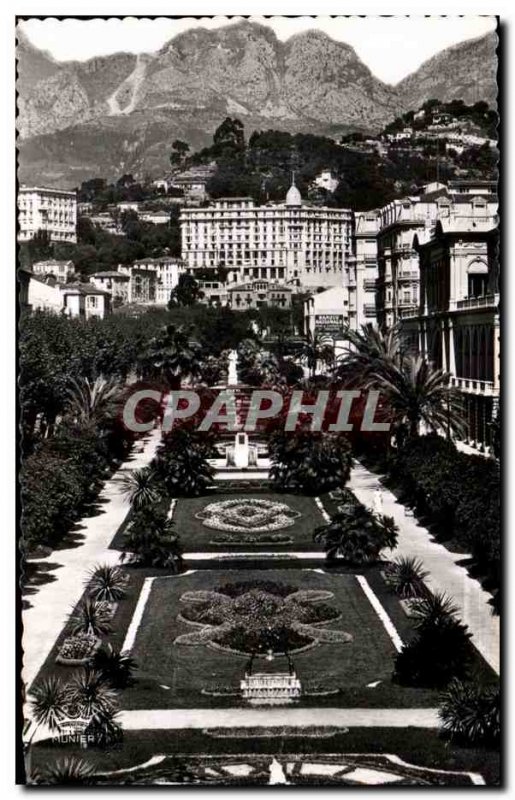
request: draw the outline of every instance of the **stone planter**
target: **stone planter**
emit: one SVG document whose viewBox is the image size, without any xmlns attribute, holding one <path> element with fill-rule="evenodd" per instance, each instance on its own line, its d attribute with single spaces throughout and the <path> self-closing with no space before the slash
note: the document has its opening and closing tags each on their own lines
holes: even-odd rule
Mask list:
<svg viewBox="0 0 515 800">
<path fill-rule="evenodd" d="M 89 663 L 102 644 L 102 640 L 98 637 L 92 649 L 88 655 L 82 658 L 70 658 L 61 655 L 61 650 L 55 659 L 55 663 L 66 666 L 84 666 Z M 67 637 L 70 638 L 74 637 Z"/>
</svg>

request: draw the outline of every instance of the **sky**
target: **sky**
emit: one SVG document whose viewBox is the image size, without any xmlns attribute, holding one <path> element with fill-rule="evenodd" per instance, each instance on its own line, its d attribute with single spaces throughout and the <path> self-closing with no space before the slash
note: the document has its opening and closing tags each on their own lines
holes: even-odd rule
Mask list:
<svg viewBox="0 0 515 800">
<path fill-rule="evenodd" d="M 446 47 L 484 34 L 495 29 L 496 21 L 494 16 L 406 16 L 330 17 L 326 16 L 289 18 L 280 16 L 268 18 L 253 16 L 249 19 L 272 27 L 278 38 L 284 41 L 294 34 L 314 28 L 352 46 L 360 58 L 378 78 L 387 83 L 395 83 L 414 71 L 425 61 Z M 58 20 L 52 17 L 44 19 L 29 19 L 19 24 L 33 45 L 48 52 L 58 61 L 81 60 L 122 51 L 134 53 L 153 53 L 175 35 L 193 27 L 215 28 L 237 22 L 240 18 L 214 17 L 169 19 L 162 17 L 155 19 L 118 18 L 83 20 L 72 19 Z"/>
</svg>

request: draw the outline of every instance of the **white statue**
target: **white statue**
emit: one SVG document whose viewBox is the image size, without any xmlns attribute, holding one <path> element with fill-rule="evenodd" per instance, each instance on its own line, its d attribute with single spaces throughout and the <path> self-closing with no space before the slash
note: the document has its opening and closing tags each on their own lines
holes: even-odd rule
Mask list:
<svg viewBox="0 0 515 800">
<path fill-rule="evenodd" d="M 228 376 L 228 385 L 233 386 L 238 384 L 237 367 L 238 356 L 236 351 L 232 350 L 229 354 L 228 359 L 229 363 Z"/>
</svg>

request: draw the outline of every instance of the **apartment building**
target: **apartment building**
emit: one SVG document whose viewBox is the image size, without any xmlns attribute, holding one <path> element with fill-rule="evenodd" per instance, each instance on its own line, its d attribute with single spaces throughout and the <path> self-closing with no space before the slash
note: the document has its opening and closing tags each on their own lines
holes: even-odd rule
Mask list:
<svg viewBox="0 0 515 800">
<path fill-rule="evenodd" d="M 182 259 L 170 256 L 155 258 L 145 258 L 134 262 L 132 266 L 139 270 L 155 272 L 156 287 L 155 288 L 155 303 L 158 305 L 167 305 L 172 291 L 177 285 L 179 281 L 179 276 L 186 271 L 184 263 Z"/>
<path fill-rule="evenodd" d="M 208 206 L 183 208 L 180 215 L 183 259 L 188 270 L 194 274 L 195 270 L 216 269 L 221 266 L 227 268 L 229 282 L 245 282 L 253 278 L 305 287 L 328 287 L 342 284 L 347 261 L 351 256 L 352 213 L 350 209 L 343 209 L 312 206 L 305 203 L 293 181 L 284 203 L 256 206 L 252 198 L 228 198 L 215 201 Z"/>
<path fill-rule="evenodd" d="M 450 383 L 462 393 L 464 414 L 467 424 L 467 442 L 483 450 L 491 444 L 490 423 L 499 403 L 500 377 L 499 264 L 498 251 L 498 221 L 496 215 L 486 216 L 483 208 L 476 206 L 474 215 L 470 217 L 451 215 L 437 220 L 433 228 L 415 234 L 413 246 L 420 259 L 420 302 L 415 314 L 402 320 L 402 332 L 409 346 L 416 352 L 450 374 Z"/>
<path fill-rule="evenodd" d="M 458 183 L 451 192 L 445 184 L 433 183 L 425 186 L 415 195 L 392 201 L 379 210 L 379 226 L 377 236 L 378 280 L 377 303 L 378 324 L 390 326 L 406 316 L 413 316 L 419 305 L 419 270 L 418 255 L 413 246 L 415 233 L 421 235 L 433 228 L 437 220 L 451 217 L 475 220 L 495 214 L 497 209 L 497 197 L 491 193 L 462 191 Z"/>
<path fill-rule="evenodd" d="M 18 192 L 18 241 L 22 242 L 31 240 L 39 231 L 46 231 L 52 242 L 69 242 L 74 243 L 78 240 L 76 235 L 77 215 L 77 202 L 76 193 L 59 189 L 21 186 Z"/>
<path fill-rule="evenodd" d="M 378 276 L 377 235 L 379 229 L 380 219 L 379 211 L 374 209 L 366 212 L 356 212 L 354 216 L 353 239 L 353 256 L 349 261 L 344 283 L 347 291 L 347 308 L 348 324 L 351 329 L 358 330 L 365 324 L 377 322 L 377 310 L 376 303 Z"/>
</svg>

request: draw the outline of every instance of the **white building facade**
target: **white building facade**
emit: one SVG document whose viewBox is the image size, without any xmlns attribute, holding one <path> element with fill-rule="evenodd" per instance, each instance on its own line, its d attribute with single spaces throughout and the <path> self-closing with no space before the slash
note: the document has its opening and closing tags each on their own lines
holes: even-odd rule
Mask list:
<svg viewBox="0 0 515 800">
<path fill-rule="evenodd" d="M 251 198 L 233 198 L 217 200 L 207 207 L 191 207 L 181 209 L 182 255 L 188 271 L 223 268 L 228 269 L 229 281 L 240 282 L 256 278 L 287 283 L 302 287 L 326 287 L 342 285 L 345 267 L 351 255 L 352 210 L 312 206 L 304 203 L 296 186 L 292 184 L 284 203 L 256 206 Z"/>
<path fill-rule="evenodd" d="M 18 192 L 18 241 L 22 242 L 31 240 L 39 231 L 46 231 L 51 241 L 76 243 L 77 239 L 76 231 L 77 223 L 77 200 L 76 193 L 57 189 L 38 187 L 30 187 L 22 186 Z"/>
</svg>

